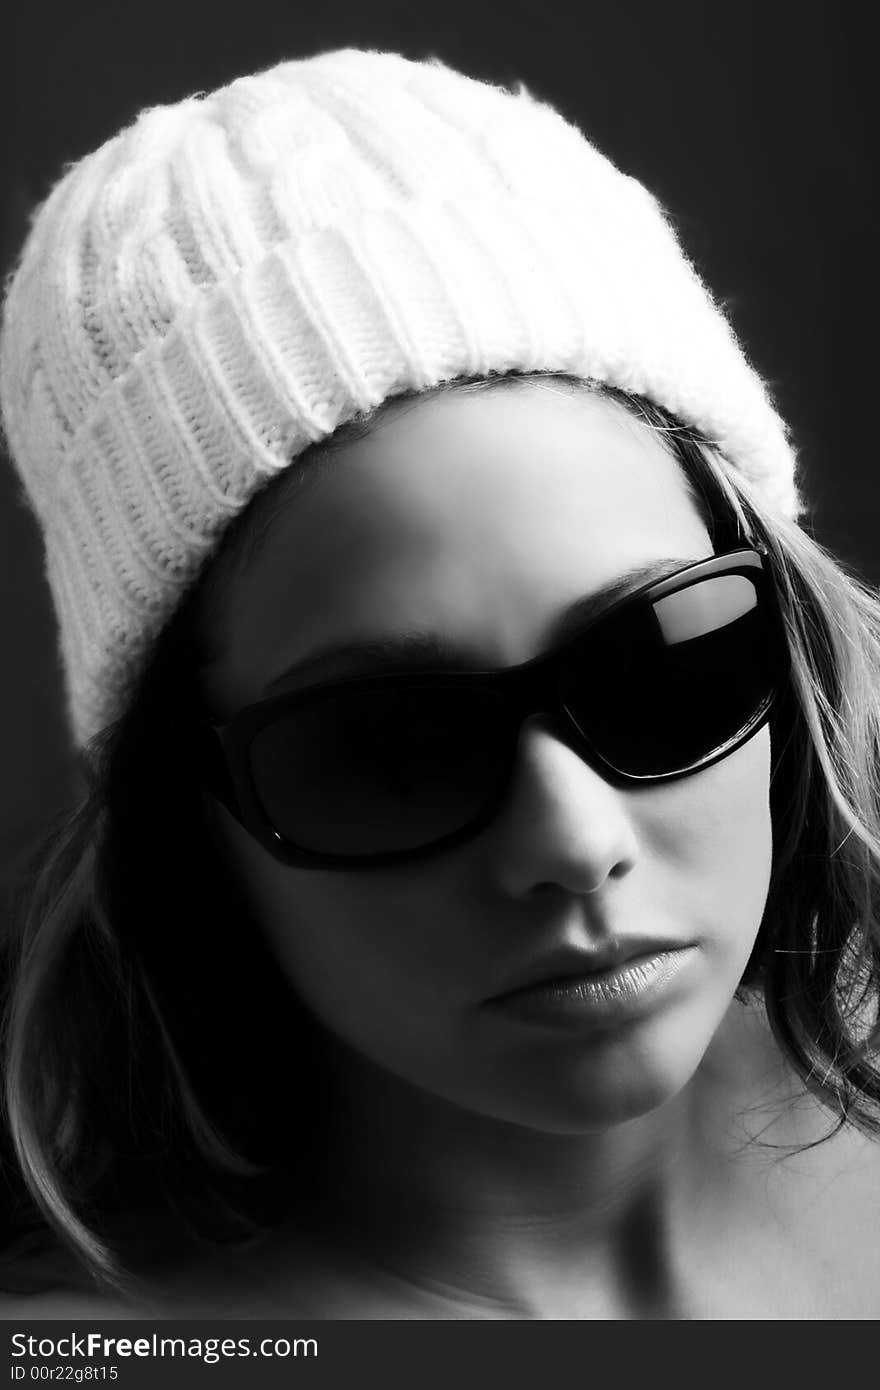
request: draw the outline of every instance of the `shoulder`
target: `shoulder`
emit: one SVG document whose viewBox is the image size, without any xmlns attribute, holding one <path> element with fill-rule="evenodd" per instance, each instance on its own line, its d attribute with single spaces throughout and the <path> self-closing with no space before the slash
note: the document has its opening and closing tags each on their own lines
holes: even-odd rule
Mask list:
<svg viewBox="0 0 880 1390">
<path fill-rule="evenodd" d="M 127 1305 L 122 1297 L 101 1290 L 69 1251 L 59 1245 L 48 1232 L 33 1231 L 25 1238 L 12 1242 L 3 1250 L 0 1271 L 0 1318 L 21 1320 L 92 1317 L 130 1317 L 138 1315 L 132 1306 Z"/>
<path fill-rule="evenodd" d="M 138 1306 L 100 1295 L 76 1291 L 55 1290 L 37 1295 L 0 1295 L 0 1318 L 7 1321 L 72 1320 L 91 1318 L 114 1319 L 146 1317 L 147 1313 Z"/>
<path fill-rule="evenodd" d="M 784 1310 L 776 1315 L 829 1319 L 875 1319 L 880 1317 L 880 1144 L 850 1128 L 770 1162 L 763 1170 L 763 1179 L 755 1192 L 755 1208 L 762 1220 L 765 1237 L 758 1243 L 751 1281 L 752 1290 L 764 1291 L 766 1306 Z"/>
<path fill-rule="evenodd" d="M 436 1317 L 439 1313 L 427 1311 L 416 1295 L 391 1276 L 341 1252 L 333 1242 L 283 1228 L 246 1247 L 203 1255 L 167 1269 L 152 1281 L 148 1295 L 155 1316 L 163 1318 L 194 1317 L 224 1319 L 251 1319 L 276 1318 L 310 1320 L 385 1320 Z"/>
<path fill-rule="evenodd" d="M 803 1193 L 798 1224 L 806 1248 L 814 1252 L 817 1261 L 825 1271 L 829 1296 L 847 1309 L 841 1316 L 861 1316 L 880 1317 L 880 1142 L 850 1130 L 826 1141 L 826 1153 L 818 1146 L 808 1180 L 803 1180 Z"/>
<path fill-rule="evenodd" d="M 864 1135 L 850 1123 L 836 1130 L 836 1116 L 824 1107 L 790 1068 L 760 1009 L 732 1009 L 711 1047 L 702 1081 L 709 1138 L 705 1188 L 711 1199 L 700 1205 L 700 1228 L 696 1231 L 691 1287 L 695 1307 L 747 1308 L 741 1315 L 785 1317 L 868 1319 L 880 1318 L 880 1140 Z M 725 1262 L 718 1263 L 717 1249 L 725 1249 Z"/>
</svg>

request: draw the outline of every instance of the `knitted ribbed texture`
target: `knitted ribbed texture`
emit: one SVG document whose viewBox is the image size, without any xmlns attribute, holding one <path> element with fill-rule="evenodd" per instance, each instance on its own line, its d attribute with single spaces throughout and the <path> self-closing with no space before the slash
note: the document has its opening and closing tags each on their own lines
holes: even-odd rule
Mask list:
<svg viewBox="0 0 880 1390">
<path fill-rule="evenodd" d="M 57 609 L 73 735 L 82 744 L 123 711 L 153 641 L 222 531 L 266 480 L 346 419 L 402 391 L 493 371 L 549 369 L 569 372 L 639 392 L 705 432 L 779 514 L 796 515 L 795 464 L 784 428 L 722 314 L 685 258 L 659 206 L 640 184 L 620 173 L 556 112 L 523 89 L 515 94 L 462 76 L 436 61 L 415 63 L 393 54 L 347 50 L 283 64 L 204 96 L 144 111 L 132 126 L 69 169 L 39 210 L 8 293 L 0 342 L 0 399 L 10 450 L 45 536 L 47 573 Z"/>
</svg>

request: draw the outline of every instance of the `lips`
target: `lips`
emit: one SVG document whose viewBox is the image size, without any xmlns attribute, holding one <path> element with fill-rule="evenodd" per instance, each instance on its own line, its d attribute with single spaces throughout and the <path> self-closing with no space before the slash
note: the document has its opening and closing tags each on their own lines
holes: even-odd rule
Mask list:
<svg viewBox="0 0 880 1390">
<path fill-rule="evenodd" d="M 550 980 L 527 984 L 488 1001 L 486 1010 L 507 1027 L 534 1029 L 580 1039 L 634 1024 L 681 997 L 681 985 L 687 983 L 689 963 L 695 959 L 695 947 L 678 945 L 670 949 L 658 949 L 652 942 L 646 953 L 633 955 L 614 966 L 578 976 L 556 976 Z"/>
<path fill-rule="evenodd" d="M 536 988 L 562 985 L 571 980 L 602 976 L 625 965 L 680 950 L 690 943 L 665 939 L 640 938 L 618 938 L 594 950 L 567 948 L 545 954 L 515 971 L 491 1000 L 501 1000 Z"/>
</svg>

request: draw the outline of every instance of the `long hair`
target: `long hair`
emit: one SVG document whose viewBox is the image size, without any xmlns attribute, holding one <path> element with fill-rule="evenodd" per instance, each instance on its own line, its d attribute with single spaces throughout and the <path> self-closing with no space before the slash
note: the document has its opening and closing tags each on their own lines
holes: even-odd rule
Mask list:
<svg viewBox="0 0 880 1390">
<path fill-rule="evenodd" d="M 217 616 L 227 585 L 286 501 L 343 442 L 369 432 L 383 405 L 305 453 L 239 516 L 162 634 L 127 712 L 91 745 L 83 761 L 88 793 L 35 853 L 7 954 L 3 1049 L 10 1236 L 49 1231 L 80 1268 L 104 1286 L 127 1289 L 144 1228 L 129 1233 L 125 1213 L 156 1211 L 158 1239 L 243 1240 L 279 1219 L 299 1162 L 319 1150 L 329 1113 L 321 1075 L 321 1034 L 276 966 L 208 832 L 200 773 L 200 672 L 217 653 Z M 731 477 L 711 442 L 639 396 L 554 374 L 532 373 L 453 383 L 442 389 L 478 390 L 523 380 L 600 393 L 658 432 L 677 459 L 717 551 L 761 541 L 770 558 L 790 650 L 791 677 L 771 719 L 773 860 L 767 905 L 738 995 L 760 994 L 783 1055 L 836 1121 L 880 1137 L 880 1072 L 876 1064 L 880 938 L 880 601 L 797 525 L 768 517 L 745 482 Z"/>
</svg>

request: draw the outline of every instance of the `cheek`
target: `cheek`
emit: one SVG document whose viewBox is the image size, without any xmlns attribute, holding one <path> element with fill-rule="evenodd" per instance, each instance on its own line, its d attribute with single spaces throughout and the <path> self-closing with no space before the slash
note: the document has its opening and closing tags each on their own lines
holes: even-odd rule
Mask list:
<svg viewBox="0 0 880 1390">
<path fill-rule="evenodd" d="M 691 909 L 708 922 L 713 936 L 734 934 L 750 947 L 759 927 L 769 887 L 773 844 L 769 794 L 771 759 L 769 728 L 765 727 L 741 749 L 703 772 L 667 787 L 662 814 L 652 819 L 647 835 L 659 863 L 674 875 L 677 885 L 690 899 Z"/>
<path fill-rule="evenodd" d="M 454 953 L 449 950 L 448 935 L 430 929 L 436 914 L 425 900 L 428 889 L 398 875 L 392 883 L 387 875 L 304 871 L 277 863 L 224 812 L 220 840 L 240 882 L 256 923 L 265 936 L 292 988 L 306 1006 L 331 1026 L 341 1017 L 373 1028 L 368 1019 L 388 1019 L 407 1009 L 406 1000 L 413 1000 L 416 1013 L 452 983 Z"/>
</svg>

